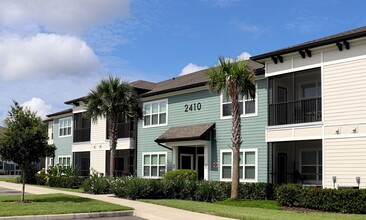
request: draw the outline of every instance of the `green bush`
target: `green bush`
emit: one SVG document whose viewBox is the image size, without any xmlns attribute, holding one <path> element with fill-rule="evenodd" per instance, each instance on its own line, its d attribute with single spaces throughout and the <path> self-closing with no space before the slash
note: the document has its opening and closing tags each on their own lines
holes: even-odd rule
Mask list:
<svg viewBox="0 0 366 220">
<path fill-rule="evenodd" d="M 299 185 L 291 184 L 281 185 L 282 186 L 277 187 L 276 192 L 276 198 L 279 205 L 286 206 L 292 206 L 308 208 L 315 209 L 323 211 L 336 212 L 348 213 L 361 214 L 366 214 L 366 189 L 325 189 L 314 187 L 305 187 L 303 188 Z"/>
<path fill-rule="evenodd" d="M 186 170 L 182 169 L 184 170 L 175 170 L 168 172 L 164 174 L 164 178 L 165 180 L 174 181 L 182 181 L 186 180 L 191 181 L 196 181 L 197 179 L 197 174 L 195 170 Z"/>
<path fill-rule="evenodd" d="M 48 180 L 47 185 L 51 187 L 69 188 L 80 188 L 81 184 L 84 179 L 77 177 L 54 177 L 52 176 L 48 178 Z"/>
<path fill-rule="evenodd" d="M 120 177 L 122 178 L 117 178 L 111 182 L 111 190 L 116 196 L 135 200 L 136 199 L 141 199 L 150 198 L 154 189 L 152 188 L 150 182 L 152 181 L 148 179 L 139 178 L 125 177 Z"/>
<path fill-rule="evenodd" d="M 0 173 L 0 175 L 7 175 L 7 171 L 3 170 L 1 170 Z"/>
<path fill-rule="evenodd" d="M 38 185 L 46 185 L 47 181 L 47 179 L 48 179 L 46 174 L 36 174 L 35 177 L 37 186 Z"/>
<path fill-rule="evenodd" d="M 178 181 L 166 180 L 160 180 L 161 184 L 163 188 L 162 192 L 160 192 L 161 196 L 163 196 L 167 199 L 177 199 L 190 200 L 194 200 L 197 189 L 197 181 L 182 180 Z"/>
<path fill-rule="evenodd" d="M 274 188 L 273 184 L 265 183 L 242 183 L 240 184 L 239 185 L 239 199 L 248 200 L 259 200 L 274 199 L 274 191 L 273 193 Z"/>
<path fill-rule="evenodd" d="M 110 178 L 105 176 L 102 174 L 96 172 L 92 174 L 88 178 L 83 181 L 82 185 L 85 192 L 95 194 L 105 194 L 110 192 L 110 184 L 111 180 Z"/>
<path fill-rule="evenodd" d="M 298 206 L 300 200 L 302 189 L 301 185 L 295 184 L 283 184 L 285 185 L 280 185 L 280 186 L 276 188 L 275 193 L 276 199 L 279 205 L 284 206 Z"/>
<path fill-rule="evenodd" d="M 221 186 L 223 186 L 220 182 L 214 181 L 201 181 L 197 184 L 196 199 L 198 201 L 213 202 L 226 199 L 228 197 L 227 196 L 223 187 Z"/>
</svg>

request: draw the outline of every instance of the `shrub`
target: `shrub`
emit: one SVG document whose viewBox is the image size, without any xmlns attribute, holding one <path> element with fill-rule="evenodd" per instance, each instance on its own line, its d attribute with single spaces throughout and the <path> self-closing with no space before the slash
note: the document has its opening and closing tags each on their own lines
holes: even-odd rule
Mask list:
<svg viewBox="0 0 366 220">
<path fill-rule="evenodd" d="M 195 170 L 186 170 L 182 169 L 184 170 L 175 170 L 168 172 L 164 174 L 164 179 L 166 180 L 179 182 L 180 181 L 188 180 L 189 181 L 196 181 L 197 179 L 197 174 Z"/>
<path fill-rule="evenodd" d="M 46 174 L 36 174 L 35 176 L 36 184 L 41 185 L 46 185 L 48 179 Z"/>
<path fill-rule="evenodd" d="M 110 189 L 110 184 L 111 180 L 109 177 L 105 177 L 102 173 L 99 173 L 95 172 L 88 177 L 90 178 L 85 179 L 82 184 L 84 191 L 88 193 L 97 194 L 104 194 L 109 193 Z"/>
<path fill-rule="evenodd" d="M 163 190 L 161 193 L 161 195 L 168 199 L 179 199 L 190 200 L 194 200 L 197 189 L 197 181 L 182 180 L 178 181 L 168 180 L 162 180 L 161 183 Z"/>
<path fill-rule="evenodd" d="M 153 193 L 152 194 L 153 189 L 150 184 L 151 180 L 147 179 L 140 178 L 124 177 L 120 177 L 122 178 L 117 178 L 111 182 L 111 190 L 116 196 L 135 200 L 136 199 L 141 199 L 150 198 Z"/>
<path fill-rule="evenodd" d="M 323 211 L 338 212 L 346 213 L 365 214 L 366 212 L 366 205 L 364 201 L 366 201 L 366 189 L 325 189 L 314 187 L 307 187 L 303 188 L 299 185 L 292 184 L 280 185 L 276 190 L 276 198 L 279 204 L 285 206 L 294 206 L 315 209 Z"/>
<path fill-rule="evenodd" d="M 252 200 L 259 200 L 274 199 L 274 194 L 273 190 L 274 188 L 273 184 L 265 183 L 241 183 L 239 186 L 239 199 Z"/>
<path fill-rule="evenodd" d="M 285 184 L 276 188 L 275 193 L 278 204 L 282 206 L 298 206 L 299 202 L 300 202 L 301 192 L 301 185 L 293 184 Z"/>
<path fill-rule="evenodd" d="M 82 183 L 83 179 L 78 177 L 54 177 L 52 176 L 48 178 L 48 180 L 47 185 L 51 187 L 69 188 L 80 188 L 80 187 Z"/>
<path fill-rule="evenodd" d="M 197 184 L 196 199 L 198 201 L 213 202 L 221 200 L 226 199 L 225 191 L 220 182 L 212 181 L 201 181 Z"/>
<path fill-rule="evenodd" d="M 0 173 L 0 175 L 7 175 L 7 171 L 3 170 L 1 170 Z"/>
</svg>

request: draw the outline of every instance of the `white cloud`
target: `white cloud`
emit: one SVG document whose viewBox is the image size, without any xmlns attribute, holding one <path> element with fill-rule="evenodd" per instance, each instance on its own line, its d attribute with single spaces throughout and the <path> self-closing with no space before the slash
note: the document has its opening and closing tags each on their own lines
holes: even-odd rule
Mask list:
<svg viewBox="0 0 366 220">
<path fill-rule="evenodd" d="M 34 97 L 20 105 L 24 107 L 28 107 L 31 111 L 33 111 L 37 112 L 37 115 L 43 118 L 43 119 L 46 118 L 46 115 L 51 113 L 52 109 L 52 105 L 47 104 L 43 99 L 35 97 Z"/>
<path fill-rule="evenodd" d="M 251 56 L 248 52 L 243 52 L 239 55 L 238 55 L 236 60 L 238 61 L 245 60 L 249 59 Z"/>
<path fill-rule="evenodd" d="M 99 61 L 91 48 L 83 41 L 76 37 L 63 35 L 49 34 L 38 34 L 35 36 L 22 38 L 18 36 L 4 36 L 0 38 L 0 79 L 9 80 L 28 79 L 32 77 L 53 77 L 59 75 L 81 75 L 95 71 L 96 71 L 99 66 Z"/>
<path fill-rule="evenodd" d="M 203 69 L 207 69 L 209 67 L 207 66 L 199 66 L 195 64 L 191 63 L 188 64 L 182 69 L 180 74 L 178 75 L 181 76 L 195 72 Z"/>
<path fill-rule="evenodd" d="M 112 18 L 117 17 L 124 17 L 129 15 L 130 6 L 131 0 L 76 0 L 29 0 L 25 1 L 21 0 L 2 0 L 0 3 L 0 23 L 7 27 L 22 26 L 26 26 L 36 24 L 41 28 L 51 31 L 60 33 L 74 33 L 82 31 L 91 27 L 96 26 L 108 21 Z"/>
</svg>

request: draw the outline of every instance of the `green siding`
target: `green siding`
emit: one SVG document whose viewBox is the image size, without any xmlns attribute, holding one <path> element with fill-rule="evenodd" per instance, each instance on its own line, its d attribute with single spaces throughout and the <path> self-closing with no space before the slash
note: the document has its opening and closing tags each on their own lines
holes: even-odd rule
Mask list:
<svg viewBox="0 0 366 220">
<path fill-rule="evenodd" d="M 63 137 L 59 137 L 59 119 L 70 117 L 73 117 L 71 116 L 66 116 L 68 117 L 63 117 L 55 119 L 54 120 L 53 126 L 54 136 L 54 143 L 57 149 L 56 148 L 54 163 L 57 164 L 58 162 L 58 156 L 63 156 L 70 155 L 71 157 L 71 165 L 72 163 L 72 155 L 73 131 L 73 119 L 72 122 L 72 134 L 71 136 Z"/>
<path fill-rule="evenodd" d="M 220 150 L 225 149 L 230 149 L 231 141 L 231 119 L 220 119 L 220 96 L 215 93 L 206 90 L 202 91 L 194 92 L 178 95 L 168 97 L 168 125 L 164 126 L 147 128 L 142 127 L 141 119 L 138 124 L 137 171 L 138 176 L 142 176 L 142 152 L 168 152 L 168 170 L 170 170 L 172 165 L 172 152 L 156 144 L 154 140 L 171 127 L 204 123 L 216 122 L 216 138 L 212 138 L 211 143 L 211 150 L 210 179 L 219 180 L 220 177 L 219 168 L 213 168 L 213 162 L 220 162 Z M 258 181 L 267 182 L 267 146 L 265 142 L 265 127 L 267 123 L 267 85 L 266 80 L 257 81 L 258 87 L 258 116 L 246 117 L 242 117 L 242 129 L 243 141 L 242 148 L 258 148 Z M 185 112 L 185 104 L 189 104 L 188 105 L 199 102 L 203 105 L 200 111 L 193 111 Z"/>
</svg>

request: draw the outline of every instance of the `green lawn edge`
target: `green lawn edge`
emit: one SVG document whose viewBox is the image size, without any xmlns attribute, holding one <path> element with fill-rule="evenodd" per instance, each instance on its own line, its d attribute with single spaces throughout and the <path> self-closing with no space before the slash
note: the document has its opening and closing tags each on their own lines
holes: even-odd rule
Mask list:
<svg viewBox="0 0 366 220">
<path fill-rule="evenodd" d="M 57 194 L 35 195 L 26 195 L 25 198 L 30 203 L 19 203 L 20 195 L 0 196 L 0 216 L 4 217 L 7 216 L 15 216 L 38 215 L 63 214 L 78 213 L 104 212 L 113 211 L 122 211 L 133 210 L 132 208 L 111 203 L 92 199 L 59 193 Z"/>
<path fill-rule="evenodd" d="M 321 212 L 314 212 L 308 213 L 293 211 L 278 210 L 261 208 L 247 207 L 242 207 L 212 203 L 202 202 L 183 200 L 140 200 L 138 201 L 181 209 L 196 212 L 214 215 L 224 217 L 247 220 L 294 220 L 292 219 L 301 220 L 307 220 L 311 219 L 318 220 L 341 220 L 348 219 L 353 220 L 357 220 L 366 219 L 366 215 L 348 214 L 333 213 Z"/>
</svg>

